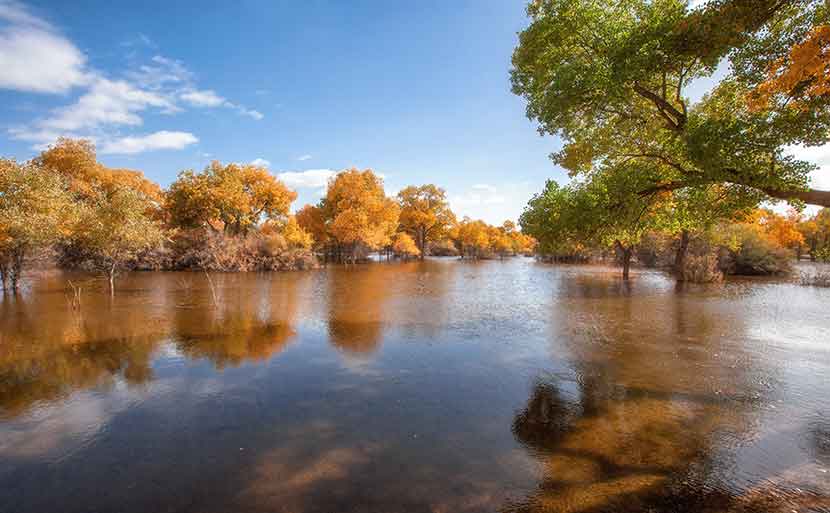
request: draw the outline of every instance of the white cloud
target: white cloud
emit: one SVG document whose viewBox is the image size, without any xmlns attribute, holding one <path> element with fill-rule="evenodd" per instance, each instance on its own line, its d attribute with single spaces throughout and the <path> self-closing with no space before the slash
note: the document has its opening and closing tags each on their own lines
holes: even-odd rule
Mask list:
<svg viewBox="0 0 830 513">
<path fill-rule="evenodd" d="M 266 168 L 270 167 L 270 161 L 267 160 L 262 158 L 257 158 L 250 162 L 250 164 L 259 167 L 264 167 Z"/>
<path fill-rule="evenodd" d="M 309 154 L 305 154 L 300 156 L 295 160 L 302 161 L 306 161 L 311 159 L 312 157 L 313 156 Z"/>
<path fill-rule="evenodd" d="M 226 99 L 218 95 L 212 90 L 191 90 L 181 94 L 179 98 L 196 107 L 216 107 L 226 104 Z"/>
<path fill-rule="evenodd" d="M 196 142 L 196 137 L 189 133 L 164 130 L 132 136 L 120 132 L 117 128 L 142 126 L 145 112 L 169 114 L 181 111 L 180 105 L 200 107 L 223 107 L 257 120 L 265 118 L 261 112 L 227 100 L 215 91 L 197 87 L 195 75 L 180 61 L 157 55 L 142 65 L 117 73 L 106 73 L 87 67 L 87 56 L 48 22 L 32 14 L 30 10 L 14 0 L 0 0 L 0 88 L 35 93 L 69 93 L 75 88 L 81 89 L 68 103 L 24 124 L 6 129 L 11 138 L 34 143 L 33 148 L 40 150 L 62 136 L 94 140 L 101 147 L 102 153 L 134 153 L 153 149 L 180 148 Z M 142 33 L 136 38 L 121 45 L 126 46 L 140 44 L 152 48 L 156 44 Z"/>
<path fill-rule="evenodd" d="M 458 217 L 468 216 L 474 219 L 481 219 L 491 224 L 501 224 L 505 219 L 517 220 L 527 202 L 536 190 L 528 181 L 518 183 L 507 183 L 494 185 L 481 183 L 473 185 L 463 192 L 449 195 L 449 204 Z"/>
<path fill-rule="evenodd" d="M 0 29 L 0 88 L 39 93 L 64 93 L 75 87 L 88 83 L 89 75 L 86 69 L 86 57 L 75 45 L 59 33 L 47 22 L 33 15 L 23 6 L 17 2 L 0 0 L 0 19 L 7 24 Z"/>
<path fill-rule="evenodd" d="M 246 108 L 242 106 L 238 105 L 234 105 L 230 104 L 241 114 L 250 117 L 256 120 L 260 120 L 264 118 L 264 115 L 260 112 L 256 110 Z"/>
<path fill-rule="evenodd" d="M 198 142 L 198 138 L 189 132 L 169 131 L 164 130 L 142 136 L 130 136 L 116 139 L 105 142 L 100 151 L 103 154 L 134 154 L 147 151 L 167 149 L 181 149 L 187 146 Z"/>
<path fill-rule="evenodd" d="M 830 190 L 830 145 L 827 144 L 822 146 L 808 147 L 799 145 L 787 148 L 787 152 L 799 159 L 811 162 L 819 168 L 811 173 L 811 186 L 816 189 L 825 190 Z"/>
<path fill-rule="evenodd" d="M 160 55 L 156 55 L 151 59 L 151 63 L 138 66 L 138 68 L 130 70 L 125 73 L 126 77 L 135 83 L 140 87 L 155 90 L 159 90 L 169 86 L 180 87 L 188 86 L 195 81 L 195 77 L 193 73 L 187 69 L 181 61 L 164 57 Z"/>
<path fill-rule="evenodd" d="M 276 176 L 291 188 L 323 188 L 327 186 L 328 180 L 337 173 L 329 169 L 311 169 L 306 171 L 296 172 L 282 172 Z"/>
<path fill-rule="evenodd" d="M 97 128 L 103 125 L 142 125 L 142 119 L 137 113 L 149 107 L 161 108 L 167 111 L 175 111 L 176 107 L 164 97 L 156 93 L 135 88 L 127 82 L 122 80 L 115 81 L 98 77 L 87 93 L 81 96 L 75 104 L 55 110 L 52 116 L 36 123 L 37 126 L 47 129 L 66 131 Z"/>
<path fill-rule="evenodd" d="M 183 92 L 179 95 L 180 99 L 195 107 L 203 107 L 207 108 L 224 107 L 230 108 L 235 110 L 241 115 L 247 116 L 259 121 L 264 118 L 263 114 L 257 110 L 249 109 L 241 105 L 230 102 L 212 90 L 202 90 L 190 89 Z"/>
</svg>

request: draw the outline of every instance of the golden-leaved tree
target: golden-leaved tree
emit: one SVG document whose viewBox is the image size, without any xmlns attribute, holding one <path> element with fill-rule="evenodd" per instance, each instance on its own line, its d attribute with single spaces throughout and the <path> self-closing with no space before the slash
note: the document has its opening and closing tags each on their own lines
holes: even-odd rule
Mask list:
<svg viewBox="0 0 830 513">
<path fill-rule="evenodd" d="M 265 168 L 253 165 L 226 164 L 214 161 L 200 174 L 189 170 L 181 173 L 166 194 L 166 208 L 171 226 L 181 228 L 209 228 L 232 235 L 244 234 L 256 227 L 263 218 L 280 221 L 284 220 L 288 214 L 290 205 L 296 198 L 296 193 L 288 188 Z"/>
<path fill-rule="evenodd" d="M 134 189 L 156 203 L 161 203 L 162 191 L 158 184 L 147 179 L 140 171 L 109 168 L 98 162 L 94 144 L 87 140 L 79 139 L 59 138 L 57 142 L 34 159 L 34 164 L 47 169 L 64 177 L 68 184 L 69 190 L 77 197 L 83 200 L 93 197 L 102 190 L 111 191 L 123 187 Z"/>
<path fill-rule="evenodd" d="M 114 281 L 116 272 L 141 252 L 152 248 L 160 244 L 164 236 L 162 228 L 158 222 L 146 214 L 148 207 L 147 198 L 138 191 L 128 187 L 122 187 L 111 191 L 98 191 L 82 204 L 74 239 L 80 246 L 94 255 L 93 262 L 108 275 L 110 290 L 114 292 Z"/>
<path fill-rule="evenodd" d="M 456 224 L 456 218 L 449 206 L 444 190 L 432 184 L 428 184 L 420 186 L 408 186 L 400 191 L 397 196 L 401 210 L 399 222 L 401 230 L 409 234 L 413 239 L 419 250 L 420 258 L 424 257 L 428 248 L 428 244 L 438 242 L 446 238 L 448 231 Z"/>
<path fill-rule="evenodd" d="M 458 226 L 456 238 L 456 242 L 462 257 L 472 258 L 476 259 L 485 255 L 491 248 L 491 234 L 488 226 L 484 221 L 478 220 L 473 220 L 465 216 Z"/>
<path fill-rule="evenodd" d="M 326 195 L 320 205 L 325 221 L 327 235 L 331 237 L 341 258 L 354 261 L 361 247 L 370 250 L 376 250 L 390 245 L 397 229 L 400 210 L 396 202 L 385 195 L 382 179 L 369 169 L 362 171 L 350 169 L 339 173 L 329 181 Z"/>
<path fill-rule="evenodd" d="M 319 206 L 307 204 L 295 213 L 295 217 L 298 224 L 301 228 L 311 236 L 312 242 L 312 247 L 317 251 L 324 251 L 329 241 L 326 229 L 325 211 Z"/>
<path fill-rule="evenodd" d="M 415 242 L 410 235 L 404 232 L 400 232 L 394 235 L 392 248 L 395 254 L 404 259 L 421 256 L 422 254 Z"/>
<path fill-rule="evenodd" d="M 4 289 L 10 280 L 12 289 L 17 289 L 22 269 L 27 258 L 36 250 L 47 247 L 68 235 L 75 216 L 75 209 L 63 178 L 47 169 L 33 162 L 20 164 L 12 160 L 0 159 L 0 280 Z"/>
</svg>

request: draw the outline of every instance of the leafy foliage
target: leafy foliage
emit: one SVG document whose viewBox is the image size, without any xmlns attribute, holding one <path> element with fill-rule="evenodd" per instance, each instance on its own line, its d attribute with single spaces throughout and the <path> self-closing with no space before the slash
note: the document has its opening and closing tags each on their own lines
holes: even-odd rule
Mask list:
<svg viewBox="0 0 830 513">
<path fill-rule="evenodd" d="M 444 190 L 432 184 L 418 186 L 408 186 L 401 190 L 397 196 L 401 210 L 399 222 L 400 229 L 408 233 L 414 240 L 418 248 L 421 257 L 425 256 L 429 244 L 436 243 L 446 238 L 449 231 L 456 223 L 456 218 L 449 206 Z"/>
<path fill-rule="evenodd" d="M 813 166 L 785 154 L 785 147 L 794 144 L 820 144 L 826 137 L 830 116 L 825 98 L 812 102 L 810 110 L 784 108 L 780 103 L 770 103 L 769 109 L 760 111 L 747 106 L 746 95 L 768 76 L 757 71 L 770 65 L 826 13 L 822 2 L 805 0 L 724 0 L 707 2 L 703 7 L 691 10 L 680 0 L 649 1 L 637 0 L 607 4 L 585 0 L 549 0 L 532 2 L 527 10 L 532 24 L 520 34 L 511 72 L 513 91 L 527 100 L 527 116 L 539 122 L 540 132 L 558 135 L 566 142 L 563 149 L 551 157 L 574 175 L 589 176 L 600 167 L 616 167 L 634 161 L 641 163 L 635 171 L 645 177 L 640 193 L 655 190 L 672 191 L 715 184 L 743 186 L 768 197 L 830 205 L 830 192 L 808 190 L 808 176 Z M 723 57 L 729 57 L 736 72 L 700 102 L 692 105 L 684 93 L 691 80 L 710 75 Z"/>
<path fill-rule="evenodd" d="M 0 276 L 4 289 L 10 279 L 12 288 L 16 289 L 25 260 L 33 251 L 47 247 L 68 236 L 75 216 L 74 207 L 63 178 L 40 165 L 32 162 L 20 164 L 12 160 L 0 159 Z"/>
<path fill-rule="evenodd" d="M 254 165 L 222 164 L 215 160 L 203 172 L 198 174 L 188 170 L 181 173 L 166 195 L 166 206 L 171 226 L 183 228 L 212 228 L 232 234 L 242 234 L 258 226 L 262 219 L 281 220 L 287 216 L 291 202 L 296 198 L 296 194 L 265 169 Z"/>
</svg>

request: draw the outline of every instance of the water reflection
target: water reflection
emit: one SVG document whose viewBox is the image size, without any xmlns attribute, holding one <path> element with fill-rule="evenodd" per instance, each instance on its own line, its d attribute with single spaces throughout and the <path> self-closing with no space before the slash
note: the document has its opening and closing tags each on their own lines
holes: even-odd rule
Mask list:
<svg viewBox="0 0 830 513">
<path fill-rule="evenodd" d="M 300 289 L 307 285 L 309 276 L 297 273 L 288 275 L 265 275 L 251 287 L 239 287 L 229 283 L 219 288 L 220 292 L 216 300 L 203 294 L 194 299 L 192 289 L 187 283 L 183 288 L 185 301 L 178 306 L 174 315 L 174 328 L 176 347 L 190 359 L 207 358 L 219 369 L 229 366 L 238 366 L 244 362 L 269 359 L 285 349 L 296 333 L 294 326 L 298 312 Z M 231 282 L 237 277 L 225 276 L 225 282 Z"/>
<path fill-rule="evenodd" d="M 335 267 L 327 274 L 328 330 L 331 343 L 338 348 L 352 354 L 370 354 L 378 349 L 384 330 L 383 310 L 390 293 L 389 287 L 392 269 L 388 265 L 379 264 L 371 267 L 363 266 Z"/>
<path fill-rule="evenodd" d="M 87 289 L 79 312 L 65 301 L 66 274 L 43 276 L 28 293 L 0 301 L 0 511 L 193 511 L 385 511 L 625 512 L 630 511 L 807 511 L 830 507 L 828 412 L 830 408 L 830 332 L 825 309 L 830 291 L 778 282 L 751 281 L 679 290 L 661 273 L 639 272 L 629 289 L 622 286 L 614 269 L 556 266 L 516 260 L 470 263 L 448 260 L 331 268 L 309 273 L 214 275 L 216 298 L 204 276 L 197 273 L 135 273 L 125 278 L 115 299 L 103 290 Z"/>
</svg>

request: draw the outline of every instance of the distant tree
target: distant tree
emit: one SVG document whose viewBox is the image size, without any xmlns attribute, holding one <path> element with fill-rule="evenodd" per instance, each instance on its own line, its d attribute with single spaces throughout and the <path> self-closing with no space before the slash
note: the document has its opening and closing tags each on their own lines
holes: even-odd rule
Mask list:
<svg viewBox="0 0 830 513">
<path fill-rule="evenodd" d="M 465 216 L 458 225 L 456 237 L 456 242 L 462 257 L 477 259 L 483 257 L 491 248 L 490 232 L 486 223 L 480 220 L 473 220 Z"/>
<path fill-rule="evenodd" d="M 255 227 L 264 219 L 283 220 L 288 214 L 290 205 L 296 197 L 296 193 L 290 190 L 266 169 L 258 166 L 233 164 L 223 165 L 215 160 L 201 174 L 185 170 L 171 186 L 166 195 L 166 208 L 171 226 L 186 228 L 209 228 L 233 235 L 243 234 Z"/>
<path fill-rule="evenodd" d="M 146 197 L 133 189 L 125 187 L 113 191 L 96 193 L 83 205 L 73 239 L 93 255 L 93 261 L 108 277 L 111 292 L 114 292 L 114 282 L 116 273 L 141 252 L 157 245 L 161 242 L 164 235 L 158 222 L 145 214 L 148 207 Z"/>
<path fill-rule="evenodd" d="M 397 196 L 401 210 L 399 222 L 401 229 L 412 236 L 419 250 L 420 258 L 424 258 L 429 244 L 438 242 L 446 238 L 447 232 L 456 222 L 455 216 L 451 210 L 444 190 L 432 184 L 418 186 L 408 186 L 401 190 Z"/>
<path fill-rule="evenodd" d="M 313 247 L 318 251 L 323 251 L 328 241 L 328 236 L 326 230 L 326 222 L 324 210 L 318 206 L 307 204 L 297 211 L 295 216 L 298 224 L 302 229 L 310 235 L 313 241 Z"/>
<path fill-rule="evenodd" d="M 338 246 L 340 253 L 353 262 L 361 246 L 371 250 L 375 250 L 389 245 L 397 229 L 400 209 L 396 202 L 385 195 L 382 179 L 369 169 L 362 171 L 351 169 L 339 173 L 330 180 L 326 195 L 320 205 L 326 221 L 326 232 Z"/>
<path fill-rule="evenodd" d="M 10 280 L 12 290 L 18 289 L 21 272 L 27 259 L 34 251 L 47 247 L 68 235 L 76 213 L 75 208 L 63 178 L 38 164 L 31 162 L 20 164 L 12 160 L 0 159 L 0 280 L 4 289 Z"/>
<path fill-rule="evenodd" d="M 392 249 L 396 255 L 404 259 L 421 256 L 421 252 L 410 235 L 404 232 L 400 232 L 394 235 Z"/>
<path fill-rule="evenodd" d="M 61 175 L 67 180 L 71 192 L 81 199 L 85 199 L 94 195 L 100 190 L 109 191 L 125 186 L 133 189 L 143 194 L 158 205 L 162 198 L 162 190 L 157 184 L 149 180 L 139 171 L 109 168 L 98 162 L 94 144 L 87 140 L 79 139 L 59 138 L 57 142 L 34 159 L 34 163 Z"/>
</svg>

